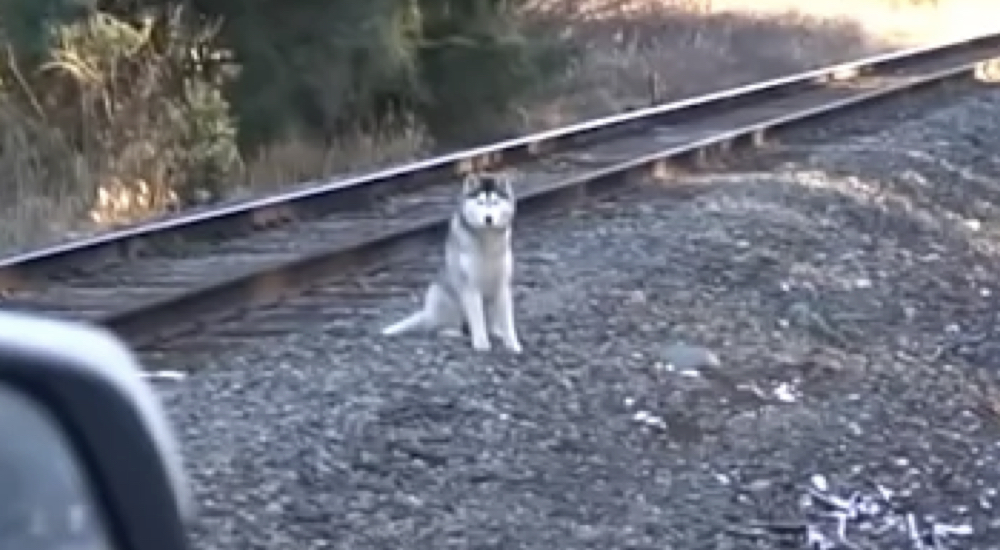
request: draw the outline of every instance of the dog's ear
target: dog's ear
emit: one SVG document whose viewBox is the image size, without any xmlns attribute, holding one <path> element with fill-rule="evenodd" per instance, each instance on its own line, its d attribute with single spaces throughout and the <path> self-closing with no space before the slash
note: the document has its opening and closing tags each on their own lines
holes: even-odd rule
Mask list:
<svg viewBox="0 0 1000 550">
<path fill-rule="evenodd" d="M 511 176 L 506 173 L 501 173 L 496 175 L 496 181 L 502 194 L 509 199 L 514 198 L 513 184 Z"/>
<path fill-rule="evenodd" d="M 465 175 L 463 182 L 463 187 L 462 191 L 464 195 L 474 195 L 479 189 L 480 183 L 479 176 L 473 173 L 469 173 Z"/>
</svg>

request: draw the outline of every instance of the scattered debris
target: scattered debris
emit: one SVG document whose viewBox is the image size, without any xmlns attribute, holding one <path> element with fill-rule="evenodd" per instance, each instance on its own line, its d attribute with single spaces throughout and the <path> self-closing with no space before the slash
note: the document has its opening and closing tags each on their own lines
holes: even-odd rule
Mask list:
<svg viewBox="0 0 1000 550">
<path fill-rule="evenodd" d="M 917 513 L 895 499 L 896 493 L 880 484 L 873 484 L 870 492 L 854 491 L 846 498 L 833 493 L 828 480 L 818 473 L 811 477 L 809 485 L 801 500 L 802 522 L 754 522 L 728 531 L 733 534 L 756 537 L 767 535 L 801 543 L 804 550 L 852 550 L 864 548 L 882 548 L 922 550 L 947 550 L 950 538 L 973 535 L 973 528 L 966 524 L 948 524 L 929 515 Z M 857 533 L 862 533 L 878 546 L 857 541 Z"/>
<path fill-rule="evenodd" d="M 666 420 L 647 411 L 637 411 L 633 416 L 633 420 L 644 425 L 661 429 L 666 429 L 667 427 Z"/>
<path fill-rule="evenodd" d="M 773 401 L 777 401 L 783 403 L 793 403 L 798 401 L 802 395 L 801 389 L 799 387 L 801 380 L 795 380 L 791 382 L 781 382 L 769 389 L 761 387 L 757 382 L 741 383 L 736 385 L 736 389 L 747 392 L 759 399 L 762 404 Z"/>
</svg>

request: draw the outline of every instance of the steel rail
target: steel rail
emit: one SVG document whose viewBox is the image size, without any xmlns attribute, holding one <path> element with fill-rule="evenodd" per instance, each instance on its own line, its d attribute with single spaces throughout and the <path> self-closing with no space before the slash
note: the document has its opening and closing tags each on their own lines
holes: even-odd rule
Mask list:
<svg viewBox="0 0 1000 550">
<path fill-rule="evenodd" d="M 505 159 L 545 155 L 579 146 L 584 135 L 597 142 L 636 132 L 636 125 L 641 125 L 643 146 L 603 159 L 599 168 L 585 170 L 570 177 L 543 177 L 519 184 L 520 203 L 527 209 L 559 204 L 638 176 L 663 174 L 669 164 L 715 149 L 727 149 L 745 141 L 756 142 L 766 132 L 813 119 L 914 88 L 976 73 L 981 64 L 1000 54 L 1000 33 L 871 58 L 675 103 L 550 131 L 487 147 L 467 151 L 285 195 L 143 227 L 9 260 L 0 269 L 18 270 L 18 266 L 47 261 L 45 254 L 77 256 L 90 247 L 132 251 L 143 248 L 135 242 L 164 231 L 174 233 L 218 219 L 238 220 L 274 219 L 258 212 L 284 208 L 286 214 L 313 199 L 325 200 L 347 193 L 370 193 L 369 187 L 411 182 L 425 173 L 449 180 L 457 169 L 473 167 L 479 159 L 498 155 Z M 196 288 L 83 318 L 106 326 L 139 345 L 171 330 L 194 327 L 194 323 L 237 307 L 272 302 L 323 279 L 365 269 L 429 237 L 436 237 L 446 225 L 448 211 L 441 210 L 347 242 L 257 267 L 249 271 L 223 277 Z"/>
<path fill-rule="evenodd" d="M 947 42 L 884 54 L 621 114 L 597 119 L 374 172 L 370 174 L 342 179 L 268 197 L 137 226 L 0 259 L 0 290 L 29 288 L 62 271 L 75 272 L 102 262 L 127 260 L 142 256 L 162 246 L 175 246 L 179 243 L 212 239 L 295 221 L 301 221 L 364 207 L 379 197 L 406 187 L 423 186 L 453 179 L 455 175 L 478 169 L 515 165 L 526 160 L 609 139 L 645 127 L 681 123 L 717 110 L 731 108 L 815 88 L 837 81 L 846 81 L 879 71 L 889 71 L 943 55 L 956 55 L 992 47 L 1000 43 L 1000 33 L 990 33 Z"/>
</svg>

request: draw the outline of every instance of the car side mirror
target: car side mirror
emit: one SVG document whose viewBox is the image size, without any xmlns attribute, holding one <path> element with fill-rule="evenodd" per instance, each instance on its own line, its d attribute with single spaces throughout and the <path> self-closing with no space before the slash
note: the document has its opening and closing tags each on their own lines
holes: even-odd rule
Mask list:
<svg viewBox="0 0 1000 550">
<path fill-rule="evenodd" d="M 194 517 L 194 508 L 177 443 L 157 395 L 144 379 L 133 355 L 117 338 L 100 328 L 0 311 L 0 548 L 27 550 L 85 549 L 92 550 L 187 550 L 185 524 Z"/>
</svg>

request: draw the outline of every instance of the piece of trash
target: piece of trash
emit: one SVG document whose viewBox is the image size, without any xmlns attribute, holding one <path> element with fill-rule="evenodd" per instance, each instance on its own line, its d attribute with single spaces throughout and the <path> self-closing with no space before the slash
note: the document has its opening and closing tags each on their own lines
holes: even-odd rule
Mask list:
<svg viewBox="0 0 1000 550">
<path fill-rule="evenodd" d="M 973 528 L 969 525 L 958 525 L 936 524 L 932 527 L 933 534 L 937 537 L 960 536 L 971 536 L 974 532 Z"/>
<path fill-rule="evenodd" d="M 809 550 L 834 550 L 837 546 L 836 542 L 831 539 L 824 534 L 816 526 L 810 525 L 807 527 L 806 538 L 806 545 Z"/>
<path fill-rule="evenodd" d="M 783 382 L 773 390 L 774 397 L 782 402 L 789 403 L 795 402 L 797 399 L 794 391 L 789 383 Z"/>
<path fill-rule="evenodd" d="M 658 417 L 647 411 L 639 411 L 634 414 L 633 419 L 636 421 L 646 425 L 663 429 L 667 429 L 667 424 L 662 418 Z"/>
<path fill-rule="evenodd" d="M 882 499 L 888 501 L 893 497 L 895 493 L 887 488 L 879 484 L 875 484 L 875 487 Z"/>
<path fill-rule="evenodd" d="M 882 506 L 878 501 L 878 500 L 869 495 L 859 495 L 855 506 L 857 513 L 861 516 L 878 516 L 882 511 Z"/>
<path fill-rule="evenodd" d="M 657 362 L 654 365 L 654 369 L 669 372 L 675 372 L 676 368 L 673 364 L 669 363 Z"/>
<path fill-rule="evenodd" d="M 833 550 L 871 548 L 888 548 L 914 550 L 949 550 L 948 541 L 953 538 L 972 535 L 974 531 L 972 525 L 948 523 L 928 514 L 918 514 L 903 502 L 895 502 L 894 498 L 906 498 L 906 491 L 895 491 L 877 483 L 870 483 L 867 490 L 854 490 L 847 497 L 835 493 L 828 478 L 817 473 L 810 476 L 800 503 L 803 519 L 794 531 L 772 529 L 768 523 L 749 524 L 758 531 L 768 532 L 773 537 L 794 537 L 793 544 L 804 545 L 804 550 Z M 862 534 L 866 541 L 857 540 Z"/>
<path fill-rule="evenodd" d="M 820 474 L 814 474 L 810 479 L 813 487 L 819 491 L 825 492 L 829 490 L 829 484 L 825 477 Z"/>
<path fill-rule="evenodd" d="M 851 501 L 831 494 L 827 494 L 826 491 L 821 491 L 811 488 L 808 492 L 813 501 L 821 505 L 822 511 L 826 513 L 841 512 L 852 510 L 852 505 Z"/>
<path fill-rule="evenodd" d="M 924 550 L 926 547 L 920 532 L 920 528 L 917 522 L 916 516 L 912 513 L 908 513 L 906 516 L 907 534 L 909 535 L 910 540 L 914 547 L 920 550 Z"/>
<path fill-rule="evenodd" d="M 179 381 L 185 379 L 187 375 L 185 372 L 172 370 L 161 370 L 157 371 L 149 371 L 142 374 L 148 380 Z"/>
</svg>

